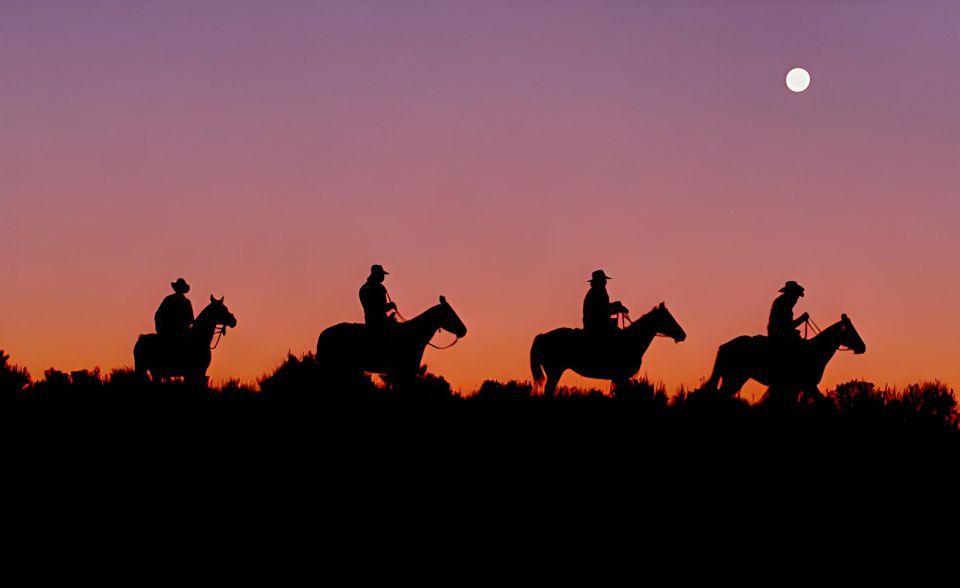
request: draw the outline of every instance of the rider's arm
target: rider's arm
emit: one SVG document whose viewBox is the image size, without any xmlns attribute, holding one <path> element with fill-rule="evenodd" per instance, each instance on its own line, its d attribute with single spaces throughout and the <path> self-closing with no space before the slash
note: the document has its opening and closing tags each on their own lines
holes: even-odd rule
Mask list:
<svg viewBox="0 0 960 588">
<path fill-rule="evenodd" d="M 806 312 L 799 317 L 793 320 L 792 326 L 795 328 L 800 326 L 804 324 L 807 320 L 809 316 Z"/>
</svg>

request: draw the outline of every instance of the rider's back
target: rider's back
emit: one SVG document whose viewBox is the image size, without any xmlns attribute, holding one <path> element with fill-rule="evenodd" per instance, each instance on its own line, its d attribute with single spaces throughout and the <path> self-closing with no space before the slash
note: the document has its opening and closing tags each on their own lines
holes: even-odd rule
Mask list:
<svg viewBox="0 0 960 588">
<path fill-rule="evenodd" d="M 166 296 L 155 314 L 156 333 L 161 336 L 182 336 L 189 332 L 190 326 L 194 319 L 192 304 L 183 294 L 176 293 Z"/>
<path fill-rule="evenodd" d="M 609 295 L 605 288 L 597 287 L 591 287 L 585 297 L 583 305 L 583 324 L 584 330 L 590 331 L 605 330 L 609 330 L 612 325 L 610 317 L 610 302 Z"/>
<path fill-rule="evenodd" d="M 367 280 L 361 287 L 359 291 L 359 296 L 364 312 L 364 320 L 367 325 L 378 326 L 384 326 L 387 322 L 387 296 L 386 289 L 383 284 Z"/>
<path fill-rule="evenodd" d="M 782 295 L 775 299 L 771 307 L 767 330 L 768 335 L 771 339 L 780 340 L 788 340 L 794 337 L 795 331 L 793 324 L 793 307 L 794 303 L 789 297 Z"/>
</svg>

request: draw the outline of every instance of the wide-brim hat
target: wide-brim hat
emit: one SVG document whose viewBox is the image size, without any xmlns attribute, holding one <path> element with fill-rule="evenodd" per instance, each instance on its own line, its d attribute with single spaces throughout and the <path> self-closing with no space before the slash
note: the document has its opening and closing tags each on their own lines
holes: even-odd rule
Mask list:
<svg viewBox="0 0 960 588">
<path fill-rule="evenodd" d="M 592 273 L 592 276 L 588 283 L 592 283 L 596 281 L 604 281 L 612 279 L 612 278 L 606 275 L 603 270 L 597 270 Z"/>
<path fill-rule="evenodd" d="M 171 282 L 171 286 L 175 292 L 184 294 L 189 292 L 190 287 L 182 277 L 175 282 Z"/>
<path fill-rule="evenodd" d="M 371 274 L 385 275 L 389 275 L 389 272 L 386 272 L 382 266 L 378 264 L 376 264 L 371 266 Z"/>
<path fill-rule="evenodd" d="M 800 297 L 804 296 L 805 289 L 795 281 L 789 281 L 778 291 L 783 293 L 787 293 L 796 292 Z"/>
</svg>

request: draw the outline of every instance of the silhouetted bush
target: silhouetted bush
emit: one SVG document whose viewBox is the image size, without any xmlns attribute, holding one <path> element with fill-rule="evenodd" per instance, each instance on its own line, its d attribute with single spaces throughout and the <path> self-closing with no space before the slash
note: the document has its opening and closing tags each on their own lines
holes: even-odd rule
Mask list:
<svg viewBox="0 0 960 588">
<path fill-rule="evenodd" d="M 8 403 L 7 415 L 32 414 L 36 423 L 59 423 L 60 432 L 85 427 L 92 432 L 127 427 L 135 439 L 151 430 L 155 436 L 209 434 L 256 435 L 263 442 L 297 436 L 309 447 L 323 438 L 329 447 L 348 452 L 361 445 L 373 451 L 391 447 L 396 440 L 420 438 L 422 451 L 438 442 L 446 449 L 484 451 L 492 447 L 540 447 L 549 452 L 533 458 L 559 464 L 565 452 L 574 451 L 583 459 L 602 451 L 625 458 L 638 450 L 651 459 L 655 450 L 712 458 L 748 450 L 783 456 L 858 450 L 862 455 L 933 440 L 933 447 L 958 447 L 960 426 L 955 393 L 941 382 L 924 382 L 899 391 L 862 381 L 844 382 L 828 392 L 824 401 L 806 404 L 751 404 L 741 398 L 724 398 L 710 391 L 681 389 L 671 397 L 663 385 L 639 379 L 608 394 L 596 389 L 560 388 L 556 397 L 545 397 L 526 382 L 512 380 L 505 383 L 487 380 L 472 394 L 456 394 L 445 379 L 422 369 L 415 379 L 378 385 L 367 375 L 333 377 L 323 372 L 312 354 L 289 357 L 255 386 L 233 379 L 213 387 L 189 385 L 181 381 L 153 382 L 125 367 L 103 375 L 99 369 L 64 372 L 49 368 L 42 379 L 32 383 L 28 371 L 10 364 L 8 356 L 0 352 L 0 391 Z"/>
<path fill-rule="evenodd" d="M 514 380 L 503 383 L 491 380 L 487 380 L 482 383 L 480 387 L 471 398 L 477 401 L 489 401 L 512 402 L 525 401 L 531 399 L 533 392 L 533 388 L 531 384 Z"/>
<path fill-rule="evenodd" d="M 841 384 L 827 394 L 827 397 L 833 400 L 840 412 L 852 416 L 879 417 L 892 399 L 888 391 L 877 390 L 873 383 L 858 380 Z"/>
<path fill-rule="evenodd" d="M 0 350 L 0 397 L 6 398 L 18 395 L 27 389 L 31 384 L 31 380 L 29 372 L 25 369 L 9 363 L 10 357 L 2 350 Z"/>
<path fill-rule="evenodd" d="M 908 386 L 893 403 L 896 407 L 899 403 L 899 408 L 908 422 L 923 427 L 931 426 L 943 429 L 957 429 L 958 417 L 956 410 L 956 400 L 953 390 L 939 382 L 925 382 Z"/>
</svg>

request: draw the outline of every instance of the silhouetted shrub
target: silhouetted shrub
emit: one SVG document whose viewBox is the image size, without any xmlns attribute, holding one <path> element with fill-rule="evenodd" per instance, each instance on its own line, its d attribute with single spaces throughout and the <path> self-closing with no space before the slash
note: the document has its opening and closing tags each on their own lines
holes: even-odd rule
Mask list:
<svg viewBox="0 0 960 588">
<path fill-rule="evenodd" d="M 640 403 L 651 405 L 655 404 L 662 408 L 667 406 L 668 402 L 667 392 L 665 387 L 661 381 L 655 385 L 645 378 L 631 379 L 626 386 L 614 389 L 612 394 L 613 398 L 621 402 Z"/>
<path fill-rule="evenodd" d="M 514 380 L 503 383 L 492 380 L 486 380 L 481 385 L 479 389 L 469 398 L 473 400 L 484 401 L 513 402 L 529 400 L 532 396 L 533 392 L 533 388 L 531 384 Z"/>
<path fill-rule="evenodd" d="M 0 350 L 0 397 L 5 398 L 18 395 L 27 389 L 31 384 L 31 380 L 29 372 L 24 368 L 9 363 L 10 357 L 2 350 Z"/>
<path fill-rule="evenodd" d="M 827 397 L 832 399 L 840 412 L 849 415 L 873 417 L 879 416 L 884 410 L 890 400 L 891 396 L 887 390 L 877 390 L 874 383 L 856 380 L 840 384 L 833 390 L 827 393 Z"/>
<path fill-rule="evenodd" d="M 439 402 L 453 399 L 454 395 L 451 386 L 443 377 L 427 372 L 427 368 L 424 364 L 416 378 L 402 383 L 397 383 L 392 391 L 401 398 L 408 400 L 420 402 Z"/>
<path fill-rule="evenodd" d="M 910 385 L 903 391 L 898 400 L 907 419 L 921 425 L 934 426 L 946 429 L 957 427 L 956 399 L 953 390 L 941 383 L 936 381 Z"/>
<path fill-rule="evenodd" d="M 0 351 L 0 391 L 14 409 L 22 407 L 44 422 L 48 408 L 68 407 L 58 413 L 68 428 L 94 422 L 111 426 L 149 424 L 162 430 L 190 423 L 201 429 L 211 426 L 240 429 L 250 426 L 264 435 L 281 433 L 309 436 L 320 430 L 335 446 L 349 439 L 366 438 L 374 448 L 387 439 L 415 435 L 423 439 L 463 435 L 474 448 L 489 443 L 529 443 L 544 447 L 556 442 L 571 451 L 606 443 L 624 455 L 643 447 L 690 447 L 693 455 L 716 454 L 753 447 L 796 455 L 855 447 L 857 451 L 877 451 L 875 441 L 886 441 L 887 450 L 909 440 L 951 440 L 950 448 L 960 442 L 957 402 L 953 390 L 938 381 L 915 384 L 900 392 L 862 381 L 845 382 L 828 392 L 824 402 L 811 403 L 751 404 L 741 398 L 723 398 L 714 391 L 681 389 L 671 398 L 662 384 L 638 379 L 608 394 L 596 389 L 560 388 L 556 397 L 537 395 L 529 381 L 484 381 L 475 393 L 460 396 L 443 377 L 428 372 L 425 365 L 414 379 L 378 386 L 369 375 L 335 376 L 324 372 L 311 353 L 298 357 L 292 355 L 254 387 L 232 378 L 214 389 L 177 381 L 153 382 L 128 368 L 114 370 L 104 377 L 98 369 L 68 372 L 46 369 L 43 379 L 32 383 L 28 371 L 10 364 L 8 356 Z"/>
</svg>

